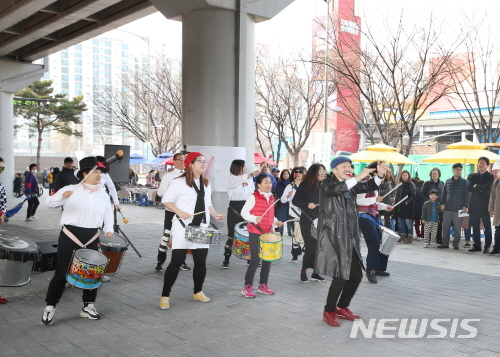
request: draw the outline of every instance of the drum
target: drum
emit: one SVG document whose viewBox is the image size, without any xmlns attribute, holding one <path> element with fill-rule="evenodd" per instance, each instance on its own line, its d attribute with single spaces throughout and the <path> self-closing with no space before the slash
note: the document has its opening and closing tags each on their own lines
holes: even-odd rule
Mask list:
<svg viewBox="0 0 500 357">
<path fill-rule="evenodd" d="M 128 242 L 124 238 L 119 236 L 115 234 L 111 239 L 105 236 L 101 237 L 100 241 L 102 253 L 109 259 L 109 262 L 105 274 L 113 274 L 117 273 L 121 265 L 122 260 L 125 253 L 128 248 Z"/>
<path fill-rule="evenodd" d="M 379 251 L 380 253 L 388 256 L 390 255 L 397 244 L 398 239 L 400 238 L 398 234 L 384 226 L 380 226 L 378 227 L 381 232 L 382 236 L 382 242 Z"/>
<path fill-rule="evenodd" d="M 80 249 L 74 252 L 66 279 L 69 283 L 76 287 L 84 289 L 94 289 L 99 287 L 102 281 L 102 279 L 108 263 L 107 257 L 97 251 L 89 249 Z"/>
<path fill-rule="evenodd" d="M 33 242 L 23 238 L 15 237 L 8 235 L 0 235 L 0 286 L 12 287 L 25 285 L 31 281 L 30 276 L 32 270 L 35 262 L 39 260 L 39 255 L 38 246 Z"/>
<path fill-rule="evenodd" d="M 259 258 L 265 261 L 276 261 L 282 258 L 282 251 L 283 243 L 281 235 L 274 233 L 267 233 L 260 235 L 259 240 L 260 247 Z"/>
<path fill-rule="evenodd" d="M 185 230 L 185 239 L 190 242 L 194 243 L 203 244 L 217 244 L 220 242 L 221 234 L 220 230 L 209 227 L 187 226 Z"/>
<path fill-rule="evenodd" d="M 232 248 L 232 253 L 239 258 L 244 259 L 250 260 L 251 256 L 250 246 L 249 241 L 249 233 L 247 229 L 248 221 L 238 223 L 235 227 L 234 232 L 234 236 Z"/>
</svg>

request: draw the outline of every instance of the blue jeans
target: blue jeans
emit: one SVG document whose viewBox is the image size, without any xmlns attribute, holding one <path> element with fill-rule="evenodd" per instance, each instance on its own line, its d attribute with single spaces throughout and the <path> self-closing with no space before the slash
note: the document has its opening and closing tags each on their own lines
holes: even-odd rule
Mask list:
<svg viewBox="0 0 500 357">
<path fill-rule="evenodd" d="M 377 270 L 386 271 L 387 269 L 388 256 L 379 253 L 379 249 L 381 242 L 382 238 L 377 226 L 374 222 L 367 218 L 359 217 L 359 227 L 363 234 L 368 250 L 366 261 L 366 271 Z"/>
<path fill-rule="evenodd" d="M 491 246 L 492 240 L 491 220 L 488 214 L 484 215 L 472 214 L 470 216 L 470 225 L 472 229 L 474 244 L 474 248 L 481 249 L 480 225 L 480 221 L 482 221 L 484 226 L 485 240 L 484 248 L 488 248 Z"/>
<path fill-rule="evenodd" d="M 413 235 L 413 221 L 414 220 L 410 219 L 399 218 L 399 233 L 403 235 L 407 235 L 409 236 Z"/>
</svg>

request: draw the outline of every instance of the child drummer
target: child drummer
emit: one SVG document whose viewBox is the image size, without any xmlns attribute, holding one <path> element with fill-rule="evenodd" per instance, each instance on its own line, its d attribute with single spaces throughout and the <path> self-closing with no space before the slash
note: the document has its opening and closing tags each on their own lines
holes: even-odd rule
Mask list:
<svg viewBox="0 0 500 357">
<path fill-rule="evenodd" d="M 109 202 L 109 197 L 103 188 L 99 186 L 102 174 L 106 168 L 98 167 L 91 173 L 91 169 L 99 164 L 95 157 L 87 157 L 79 161 L 80 170 L 76 173 L 80 184 L 66 186 L 53 195 L 46 198 L 46 205 L 51 208 L 64 207 L 60 223 L 63 228 L 58 239 L 57 262 L 56 270 L 48 288 L 46 299 L 47 306 L 45 307 L 41 323 L 47 325 L 52 324 L 57 304 L 62 296 L 66 282 L 66 276 L 74 251 L 81 248 L 77 241 L 86 246 L 86 249 L 98 250 L 100 229 L 101 226 L 108 238 L 113 238 L 113 216 Z M 100 317 L 94 306 L 98 289 L 83 289 L 83 307 L 79 316 L 98 321 Z"/>
<path fill-rule="evenodd" d="M 249 234 L 249 239 L 251 255 L 251 259 L 245 275 L 245 285 L 241 293 L 248 298 L 255 298 L 253 287 L 253 282 L 255 273 L 260 261 L 259 256 L 259 236 L 262 234 L 272 232 L 274 223 L 280 228 L 283 223 L 280 221 L 276 221 L 274 205 L 275 201 L 272 191 L 272 182 L 268 175 L 264 173 L 257 176 L 256 180 L 257 190 L 248 197 L 242 209 L 241 214 L 244 219 L 250 222 L 247 227 Z M 257 291 L 264 294 L 272 295 L 275 292 L 267 286 L 271 263 L 263 260 L 260 275 L 260 283 Z"/>
</svg>

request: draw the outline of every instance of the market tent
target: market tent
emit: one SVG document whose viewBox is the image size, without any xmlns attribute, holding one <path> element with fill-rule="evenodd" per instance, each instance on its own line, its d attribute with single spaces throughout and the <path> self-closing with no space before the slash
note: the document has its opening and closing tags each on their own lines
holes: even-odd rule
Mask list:
<svg viewBox="0 0 500 357">
<path fill-rule="evenodd" d="M 135 153 L 133 154 L 131 154 L 130 157 L 129 165 L 133 165 L 140 164 L 148 163 L 148 159 L 147 159 L 142 155 Z"/>
</svg>

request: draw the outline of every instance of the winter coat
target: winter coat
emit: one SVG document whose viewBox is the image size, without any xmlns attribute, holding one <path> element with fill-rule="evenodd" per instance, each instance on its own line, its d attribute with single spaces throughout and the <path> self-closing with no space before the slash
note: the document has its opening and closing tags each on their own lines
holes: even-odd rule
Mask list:
<svg viewBox="0 0 500 357">
<path fill-rule="evenodd" d="M 276 204 L 276 218 L 281 221 L 286 221 L 288 218 L 289 207 L 289 203 L 282 203 L 281 201 L 281 197 L 287 185 L 291 183 L 287 180 L 283 180 L 277 182 L 275 193 L 275 199 L 280 201 Z"/>
<path fill-rule="evenodd" d="M 422 209 L 422 213 L 420 219 L 426 221 L 430 221 L 432 213 L 432 201 L 428 201 L 426 202 L 425 202 Z M 437 202 L 437 206 L 438 220 L 439 222 L 439 214 L 441 214 L 443 212 L 440 204 L 436 201 Z"/>
<path fill-rule="evenodd" d="M 415 188 L 416 189 L 415 194 L 415 198 L 414 217 L 416 219 L 420 219 L 422 215 L 422 208 L 424 204 L 429 199 L 425 200 L 424 200 L 422 195 L 421 194 L 422 188 L 424 188 L 420 185 L 416 185 Z"/>
<path fill-rule="evenodd" d="M 488 206 L 490 195 L 491 188 L 494 180 L 493 175 L 487 171 L 483 174 L 477 173 L 472 173 L 468 178 L 468 191 L 471 193 L 470 196 L 468 208 L 468 213 L 476 215 L 488 215 Z"/>
<path fill-rule="evenodd" d="M 319 208 L 317 205 L 315 208 L 311 209 L 308 207 L 309 203 L 319 204 L 319 189 L 310 188 L 306 182 L 301 182 L 297 189 L 292 201 L 292 204 L 298 207 L 302 210 L 301 217 L 309 220 L 309 218 L 313 220 L 318 218 L 319 212 Z"/>
<path fill-rule="evenodd" d="M 396 191 L 396 195 L 395 204 L 397 203 L 406 196 L 409 197 L 403 202 L 394 208 L 394 213 L 398 218 L 407 219 L 414 219 L 414 209 L 415 203 L 416 189 L 414 183 L 410 181 L 411 182 L 404 182 Z"/>
<path fill-rule="evenodd" d="M 440 200 L 444 186 L 444 182 L 440 180 L 437 181 L 439 182 L 434 182 L 431 178 L 431 180 L 424 182 L 421 193 L 421 195 L 424 200 L 424 201 L 428 201 L 430 192 L 433 189 L 437 190 L 439 196 L 437 202 L 442 202 Z"/>
<path fill-rule="evenodd" d="M 493 221 L 493 225 L 496 226 L 500 226 L 500 179 L 497 179 L 493 184 L 491 188 L 491 192 L 490 194 L 488 210 L 490 212 L 494 212 Z"/>
<path fill-rule="evenodd" d="M 78 183 L 78 179 L 76 178 L 74 174 L 74 170 L 64 167 L 56 176 L 54 181 L 54 188 L 53 188 L 56 192 L 60 189 L 65 186 L 72 185 L 74 185 Z"/>
<path fill-rule="evenodd" d="M 445 211 L 457 212 L 458 210 L 462 210 L 463 207 L 468 207 L 469 199 L 468 185 L 468 181 L 461 177 L 457 180 L 452 177 L 445 182 L 441 198 L 440 199 L 440 203 L 445 206 Z"/>
<path fill-rule="evenodd" d="M 384 180 L 380 186 L 379 187 L 379 194 L 380 196 L 384 196 L 397 185 L 394 181 L 390 181 Z M 393 191 L 392 193 L 383 199 L 382 203 L 390 205 L 392 205 L 392 203 L 391 198 L 395 198 L 396 191 Z"/>
<path fill-rule="evenodd" d="M 339 181 L 336 176 L 330 174 L 323 181 L 320 187 L 319 198 L 319 213 L 317 237 L 317 246 L 315 264 L 315 271 L 320 274 L 326 275 L 346 280 L 349 279 L 353 249 L 355 249 L 361 263 L 363 261 L 360 249 L 360 242 L 356 198 L 357 194 L 370 192 L 378 190 L 378 186 L 373 178 L 367 181 L 359 182 L 349 190 L 345 181 Z"/>
<path fill-rule="evenodd" d="M 36 177 L 34 174 L 30 173 L 26 178 L 24 192 L 26 196 L 31 196 L 35 195 L 38 191 L 38 182 Z"/>
</svg>

